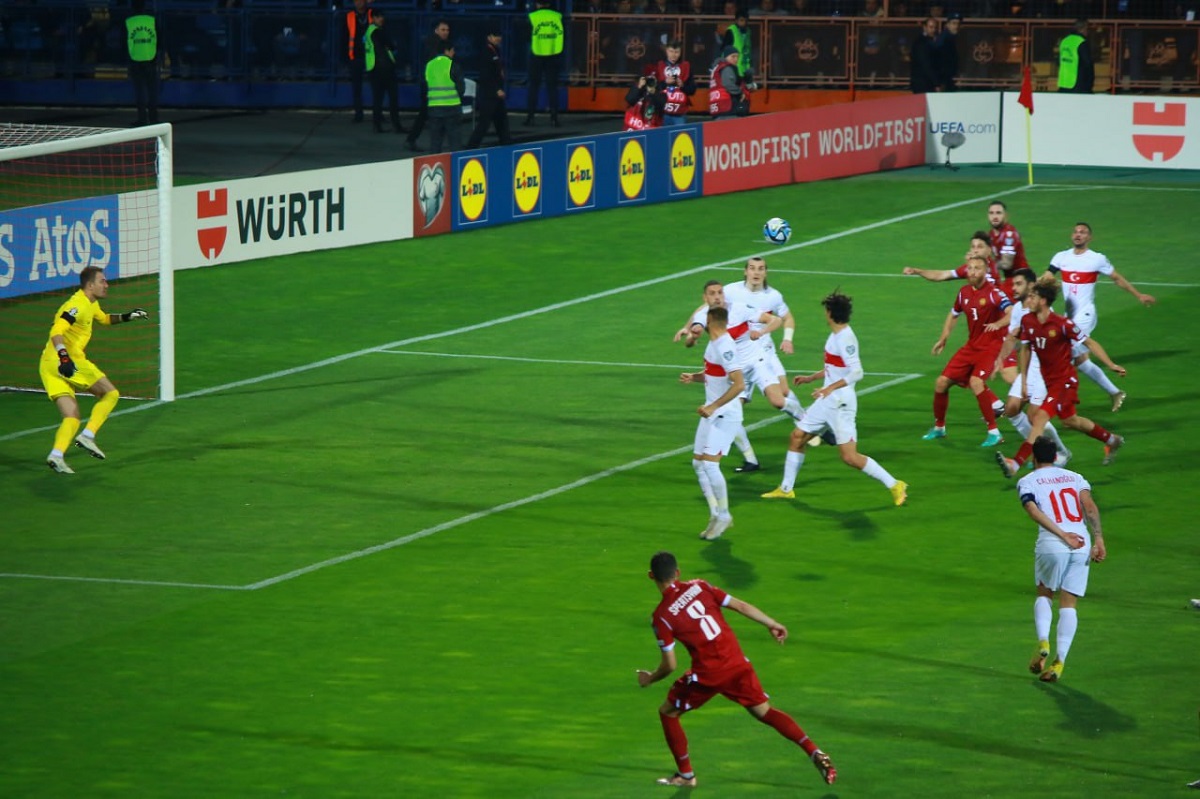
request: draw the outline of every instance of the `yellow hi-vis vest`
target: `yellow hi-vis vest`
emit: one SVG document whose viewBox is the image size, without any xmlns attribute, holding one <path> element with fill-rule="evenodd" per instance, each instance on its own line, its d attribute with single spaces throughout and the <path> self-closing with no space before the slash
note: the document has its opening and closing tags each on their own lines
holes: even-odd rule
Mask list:
<svg viewBox="0 0 1200 799">
<path fill-rule="evenodd" d="M 1076 33 L 1072 33 L 1063 39 L 1060 44 L 1060 60 L 1058 78 L 1058 89 L 1072 89 L 1076 86 L 1078 79 L 1079 56 L 1078 52 L 1080 45 L 1085 38 Z"/>
<path fill-rule="evenodd" d="M 562 16 L 559 12 L 546 8 L 534 10 L 529 15 L 530 22 L 532 27 L 531 52 L 533 56 L 548 56 L 561 54 L 564 48 L 564 30 L 562 22 Z"/>
<path fill-rule="evenodd" d="M 451 75 L 452 60 L 444 54 L 435 57 L 426 64 L 425 77 L 428 90 L 428 107 L 452 107 L 461 105 L 461 100 Z"/>
<path fill-rule="evenodd" d="M 128 53 L 133 62 L 146 62 L 155 60 L 157 52 L 157 36 L 154 16 L 139 14 L 126 19 Z"/>
</svg>

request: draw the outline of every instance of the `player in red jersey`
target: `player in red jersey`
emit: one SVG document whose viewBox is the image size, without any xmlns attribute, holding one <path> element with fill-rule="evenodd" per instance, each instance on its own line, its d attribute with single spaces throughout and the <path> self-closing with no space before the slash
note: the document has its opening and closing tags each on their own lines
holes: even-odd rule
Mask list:
<svg viewBox="0 0 1200 799">
<path fill-rule="evenodd" d="M 675 644 L 681 641 L 691 657 L 691 666 L 685 674 L 675 681 L 659 711 L 667 743 L 677 765 L 675 775 L 657 780 L 661 786 L 694 787 L 697 783 L 690 761 L 687 738 L 680 722 L 683 713 L 700 707 L 718 693 L 743 706 L 756 718 L 802 748 L 827 784 L 833 784 L 838 776 L 829 756 L 819 749 L 789 715 L 771 707 L 754 669 L 745 655 L 733 631 L 724 618 L 723 608 L 731 609 L 766 627 L 782 646 L 788 635 L 787 628 L 753 606 L 702 580 L 682 581 L 675 555 L 661 550 L 651 558 L 649 575 L 663 596 L 652 616 L 652 623 L 661 653 L 661 662 L 654 671 L 636 670 L 638 685 L 644 688 L 671 675 L 677 668 Z"/>
<path fill-rule="evenodd" d="M 1007 295 L 987 279 L 986 264 L 984 258 L 972 257 L 967 260 L 968 284 L 959 291 L 953 306 L 945 320 L 941 334 L 931 350 L 935 356 L 942 353 L 960 315 L 966 315 L 968 320 L 968 340 L 952 357 L 936 380 L 933 403 L 934 425 L 923 437 L 924 441 L 946 437 L 945 421 L 949 402 L 949 390 L 952 385 L 969 387 L 975 396 L 987 427 L 987 435 L 980 447 L 990 447 L 1002 443 L 1003 439 L 996 425 L 996 406 L 1004 407 L 987 383 L 994 371 L 995 361 L 1002 345 L 1012 303 Z M 988 330 L 994 322 L 1000 327 Z"/>
<path fill-rule="evenodd" d="M 990 227 L 990 240 L 993 253 L 1003 280 L 1002 285 L 1011 297 L 1011 275 L 1017 269 L 1029 267 L 1020 235 L 1008 220 L 1007 207 L 1003 201 L 995 200 L 989 206 L 987 212 Z"/>
<path fill-rule="evenodd" d="M 989 234 L 984 231 L 976 231 L 971 237 L 965 259 L 976 257 L 984 258 L 987 264 L 988 280 L 1000 284 L 1000 276 L 992 254 Z M 958 279 L 967 280 L 967 266 L 965 262 L 955 269 L 936 270 L 913 267 L 904 267 L 901 273 L 907 276 L 915 275 L 932 282 L 941 282 Z"/>
<path fill-rule="evenodd" d="M 1013 459 L 1006 458 L 1001 451 L 996 453 L 997 462 L 1006 476 L 1013 477 L 1030 456 L 1033 443 L 1040 436 L 1047 421 L 1056 416 L 1066 425 L 1104 443 L 1105 455 L 1102 464 L 1109 465 L 1124 442 L 1123 437 L 1112 433 L 1076 412 L 1078 380 L 1072 356 L 1072 348 L 1075 343 L 1082 344 L 1109 369 L 1122 377 L 1126 376 L 1126 369 L 1112 362 L 1100 343 L 1088 337 L 1068 318 L 1054 313 L 1050 309 L 1058 294 L 1056 286 L 1038 282 L 1032 289 L 1026 302 L 1029 312 L 1022 318 L 1019 336 L 1022 346 L 1019 358 L 1023 383 L 1027 388 L 1031 352 L 1037 354 L 1045 384 L 1046 396 L 1030 415 L 1031 431 Z"/>
</svg>

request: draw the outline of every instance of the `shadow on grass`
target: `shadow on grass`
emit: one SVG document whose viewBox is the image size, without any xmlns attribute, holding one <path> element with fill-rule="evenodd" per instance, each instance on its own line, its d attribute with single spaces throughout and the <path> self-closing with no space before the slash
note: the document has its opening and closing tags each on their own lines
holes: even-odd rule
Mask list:
<svg viewBox="0 0 1200 799">
<path fill-rule="evenodd" d="M 1035 687 L 1055 700 L 1063 716 L 1063 721 L 1057 726 L 1084 738 L 1095 739 L 1118 733 L 1130 732 L 1137 728 L 1136 719 L 1085 693 L 1061 683 L 1053 685 L 1037 682 Z"/>
<path fill-rule="evenodd" d="M 754 586 L 759 580 L 753 563 L 740 559 L 733 554 L 730 540 L 723 537 L 705 546 L 701 551 L 701 557 L 717 571 L 719 578 L 715 582 L 727 590 L 740 590 Z"/>
</svg>

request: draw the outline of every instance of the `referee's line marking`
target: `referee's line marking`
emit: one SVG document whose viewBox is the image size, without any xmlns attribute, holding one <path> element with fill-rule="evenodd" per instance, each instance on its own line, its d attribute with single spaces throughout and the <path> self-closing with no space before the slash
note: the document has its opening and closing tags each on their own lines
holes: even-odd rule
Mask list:
<svg viewBox="0 0 1200 799">
<path fill-rule="evenodd" d="M 659 284 L 718 268 L 740 264 L 759 252 L 711 263 L 651 279 L 479 323 L 473 325 L 396 341 L 245 379 L 177 395 L 176 401 L 197 398 L 295 375 L 333 365 L 372 353 L 485 329 Z M 770 252 L 782 252 L 805 248 L 944 211 L 1026 191 L 1030 187 L 1024 185 L 1014 188 L 914 212 L 801 242 L 771 248 Z M 56 430 L 59 425 L 48 425 L 0 435 L 0 443 L 34 434 Z M 155 400 L 144 404 L 115 411 L 112 416 L 141 412 L 162 405 L 161 401 Z"/>
<path fill-rule="evenodd" d="M 288 581 L 333 566 L 396 548 L 472 522 L 556 496 L 618 474 L 636 469 L 655 462 L 691 452 L 692 444 L 671 449 L 592 474 L 566 484 L 466 515 L 386 542 L 321 561 L 246 585 L 222 585 L 164 581 L 6 573 L 0 573 L 0 578 L 31 579 L 73 582 L 112 583 L 147 586 L 196 588 L 233 591 L 254 591 Z M 863 396 L 922 377 L 920 373 L 902 375 L 860 391 L 858 395 Z M 749 432 L 790 419 L 781 413 L 746 426 Z"/>
</svg>

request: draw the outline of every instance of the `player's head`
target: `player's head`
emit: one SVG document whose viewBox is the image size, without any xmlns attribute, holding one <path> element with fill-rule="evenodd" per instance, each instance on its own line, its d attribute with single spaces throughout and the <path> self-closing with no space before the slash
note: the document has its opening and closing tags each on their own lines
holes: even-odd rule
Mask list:
<svg viewBox="0 0 1200 799">
<path fill-rule="evenodd" d="M 985 258 L 977 256 L 971 256 L 966 259 L 967 277 L 968 282 L 975 288 L 981 287 L 987 281 L 987 264 Z"/>
<path fill-rule="evenodd" d="M 89 266 L 81 270 L 79 278 L 80 288 L 91 293 L 94 297 L 101 298 L 107 296 L 108 282 L 105 277 L 103 269 L 95 266 Z"/>
<path fill-rule="evenodd" d="M 990 238 L 987 232 L 982 230 L 973 232 L 969 243 L 968 256 L 973 256 L 986 258 L 991 256 L 992 252 Z"/>
<path fill-rule="evenodd" d="M 657 582 L 666 584 L 674 580 L 679 574 L 678 564 L 674 555 L 666 551 L 660 551 L 653 555 L 650 562 L 650 576 Z"/>
<path fill-rule="evenodd" d="M 1012 274 L 1012 280 L 1015 299 L 1022 300 L 1028 295 L 1030 288 L 1037 280 L 1036 274 L 1028 267 L 1015 270 Z"/>
<path fill-rule="evenodd" d="M 1030 292 L 1030 298 L 1039 298 L 1044 301 L 1046 307 L 1051 306 L 1057 298 L 1058 294 L 1057 286 L 1049 283 L 1036 282 Z"/>
<path fill-rule="evenodd" d="M 703 293 L 704 303 L 710 308 L 724 307 L 724 301 L 723 284 L 717 280 L 710 280 L 705 283 Z"/>
<path fill-rule="evenodd" d="M 989 204 L 987 211 L 989 223 L 994 228 L 998 228 L 1004 225 L 1007 221 L 1007 205 L 1002 201 L 996 200 Z"/>
<path fill-rule="evenodd" d="M 715 336 L 725 332 L 728 327 L 728 312 L 726 308 L 718 306 L 710 308 L 707 314 L 707 318 L 708 328 L 711 334 Z"/>
<path fill-rule="evenodd" d="M 838 324 L 848 324 L 852 313 L 852 298 L 843 294 L 838 289 L 822 299 L 822 304 L 828 314 L 831 321 Z"/>
<path fill-rule="evenodd" d="M 1072 245 L 1077 248 L 1086 246 L 1090 241 L 1092 237 L 1092 228 L 1088 222 L 1076 222 L 1073 228 L 1072 235 Z"/>
<path fill-rule="evenodd" d="M 1039 465 L 1052 465 L 1057 455 L 1057 449 L 1055 444 L 1048 436 L 1039 436 L 1032 445 L 1033 452 L 1032 452 L 1035 463 Z"/>
<path fill-rule="evenodd" d="M 755 256 L 748 259 L 744 271 L 746 283 L 752 288 L 760 287 L 767 288 L 767 265 L 765 259 L 759 256 Z"/>
</svg>

